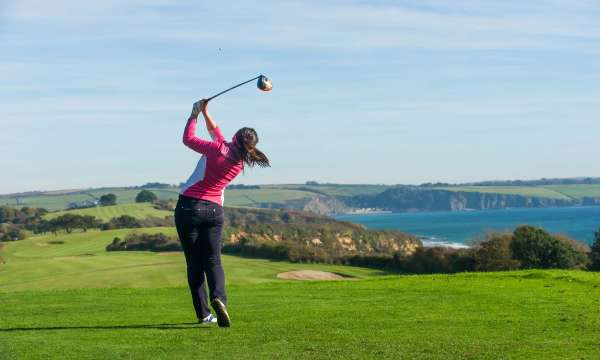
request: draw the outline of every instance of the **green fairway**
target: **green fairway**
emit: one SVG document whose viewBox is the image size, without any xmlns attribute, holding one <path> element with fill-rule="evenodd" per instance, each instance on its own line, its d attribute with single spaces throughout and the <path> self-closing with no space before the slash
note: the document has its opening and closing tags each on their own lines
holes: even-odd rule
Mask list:
<svg viewBox="0 0 600 360">
<path fill-rule="evenodd" d="M 196 324 L 186 284 L 184 259 L 180 253 L 107 252 L 103 249 L 116 236 L 122 237 L 133 230 L 117 230 L 40 236 L 5 244 L 1 254 L 5 261 L 0 267 L 0 353 L 3 359 L 188 359 L 196 358 L 245 359 L 518 359 L 594 359 L 600 351 L 597 330 L 600 324 L 600 274 L 575 271 L 527 271 L 496 273 L 470 273 L 454 275 L 392 275 L 369 269 L 315 264 L 301 264 L 223 256 L 233 326 L 228 329 Z M 354 276 L 355 280 L 326 282 L 301 282 L 277 279 L 277 273 L 298 269 L 332 271 Z M 142 231 L 174 233 L 173 228 L 155 228 Z"/>
<path fill-rule="evenodd" d="M 41 236 L 6 244 L 1 254 L 7 263 L 0 265 L 0 292 L 23 290 L 96 288 L 113 287 L 148 287 L 181 286 L 185 284 L 185 263 L 182 253 L 122 252 L 106 252 L 105 247 L 116 237 L 124 238 L 129 232 L 142 231 L 147 233 L 160 232 L 170 235 L 176 235 L 174 228 L 146 228 L 142 230 L 127 229 Z M 293 264 L 286 262 L 251 259 L 229 256 L 224 256 L 224 263 L 227 270 L 228 280 L 238 284 L 271 281 L 276 281 L 276 275 L 281 272 L 300 269 L 322 270 L 342 273 L 360 278 L 382 274 L 382 271 L 352 267 L 310 264 Z"/>
<path fill-rule="evenodd" d="M 129 204 L 90 208 L 61 211 L 49 213 L 44 217 L 47 219 L 51 219 L 67 213 L 82 215 L 91 215 L 103 221 L 107 221 L 114 217 L 117 217 L 123 215 L 128 215 L 139 219 L 143 219 L 149 216 L 163 218 L 166 216 L 173 215 L 173 211 L 158 210 L 154 208 L 152 204 L 148 203 L 137 203 L 133 204 Z"/>
<path fill-rule="evenodd" d="M 0 350 L 4 359 L 148 359 L 200 358 L 245 359 L 363 359 L 367 358 L 380 359 L 593 359 L 598 353 L 598 329 L 600 317 L 597 311 L 600 280 L 597 276 L 574 272 L 546 272 L 533 271 L 510 274 L 468 274 L 452 276 L 403 276 L 356 281 L 299 283 L 287 281 L 228 285 L 233 326 L 229 329 L 195 325 L 187 289 L 183 287 L 146 289 L 98 289 L 1 293 Z"/>
</svg>

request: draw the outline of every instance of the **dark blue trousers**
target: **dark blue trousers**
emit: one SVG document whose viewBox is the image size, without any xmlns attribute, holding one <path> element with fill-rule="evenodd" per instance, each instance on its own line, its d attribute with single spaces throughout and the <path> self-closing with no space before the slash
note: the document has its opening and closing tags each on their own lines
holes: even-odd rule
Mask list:
<svg viewBox="0 0 600 360">
<path fill-rule="evenodd" d="M 226 305 L 225 280 L 224 273 L 221 261 L 221 241 L 224 218 L 223 206 L 209 201 L 200 200 L 180 195 L 175 211 L 175 222 L 177 230 L 184 252 L 187 265 L 187 277 L 194 307 L 198 320 L 210 315 L 210 310 L 205 287 L 205 278 L 208 285 L 210 299 L 218 298 Z"/>
</svg>

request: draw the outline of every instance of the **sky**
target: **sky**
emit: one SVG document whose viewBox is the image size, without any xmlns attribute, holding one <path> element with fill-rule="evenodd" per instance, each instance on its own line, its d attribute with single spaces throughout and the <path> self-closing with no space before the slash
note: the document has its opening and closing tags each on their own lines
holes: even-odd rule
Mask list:
<svg viewBox="0 0 600 360">
<path fill-rule="evenodd" d="M 256 128 L 261 139 L 258 147 L 270 157 L 272 168 L 248 169 L 235 183 L 251 184 L 320 182 L 398 184 L 586 176 L 600 176 L 598 136 L 600 129 L 600 4 L 597 0 L 497 1 L 469 0 L 351 1 L 232 1 L 225 4 L 215 1 L 120 0 L 84 1 L 0 0 L 0 193 L 109 186 L 139 185 L 148 182 L 181 183 L 190 175 L 199 157 L 181 143 L 182 132 L 193 102 L 262 73 L 273 79 L 273 92 L 263 93 L 252 86 L 241 87 L 209 103 L 210 111 L 228 139 L 242 125 Z M 207 135 L 199 125 L 199 136 Z"/>
</svg>

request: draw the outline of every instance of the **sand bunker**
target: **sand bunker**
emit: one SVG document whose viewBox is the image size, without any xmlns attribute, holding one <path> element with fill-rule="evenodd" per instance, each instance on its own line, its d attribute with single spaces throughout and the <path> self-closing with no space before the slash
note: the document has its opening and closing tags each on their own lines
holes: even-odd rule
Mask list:
<svg viewBox="0 0 600 360">
<path fill-rule="evenodd" d="M 299 270 L 295 271 L 291 271 L 280 273 L 276 276 L 281 279 L 294 280 L 348 280 L 353 278 L 353 277 L 346 275 L 336 273 L 320 271 L 310 270 Z"/>
</svg>

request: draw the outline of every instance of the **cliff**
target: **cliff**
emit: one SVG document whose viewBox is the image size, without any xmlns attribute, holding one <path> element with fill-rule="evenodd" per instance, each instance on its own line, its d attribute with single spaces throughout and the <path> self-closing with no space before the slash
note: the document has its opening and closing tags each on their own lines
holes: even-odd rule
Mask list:
<svg viewBox="0 0 600 360">
<path fill-rule="evenodd" d="M 600 205 L 600 199 L 594 198 L 586 198 L 582 200 L 572 200 L 502 194 L 470 192 L 455 192 L 446 190 L 411 187 L 399 187 L 389 189 L 379 194 L 370 196 L 356 196 L 345 199 L 345 203 L 350 207 L 361 208 L 378 208 L 396 211 L 434 211 L 475 209 L 475 210 L 508 208 L 512 207 L 519 208 L 530 208 L 553 207 L 581 205 Z"/>
</svg>

